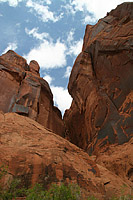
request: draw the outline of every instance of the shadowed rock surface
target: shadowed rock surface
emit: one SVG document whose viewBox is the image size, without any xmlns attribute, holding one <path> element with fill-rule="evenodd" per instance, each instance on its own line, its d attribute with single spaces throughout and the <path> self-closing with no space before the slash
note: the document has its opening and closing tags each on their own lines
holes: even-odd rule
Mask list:
<svg viewBox="0 0 133 200">
<path fill-rule="evenodd" d="M 40 67 L 36 61 L 31 61 L 29 65 L 27 63 L 25 59 L 14 52 L 10 50 L 5 54 L 0 57 L 0 109 L 5 113 L 10 112 L 14 112 L 22 115 L 27 116 L 37 121 L 45 127 L 49 128 L 54 132 L 63 136 L 64 129 L 62 120 L 61 113 L 57 107 L 53 106 L 53 96 L 50 88 L 48 84 L 44 79 L 40 77 L 39 71 Z"/>
<path fill-rule="evenodd" d="M 82 51 L 76 60 L 71 73 L 69 81 L 68 89 L 73 99 L 73 101 L 70 109 L 65 112 L 64 120 L 66 125 L 67 132 L 67 136 L 71 142 L 84 149 L 90 154 L 98 154 L 98 152 L 106 150 L 110 144 L 122 144 L 128 141 L 132 137 L 133 123 L 132 119 L 133 115 L 132 107 L 133 95 L 132 88 L 133 90 L 133 3 L 123 3 L 113 10 L 104 18 L 99 20 L 95 26 L 87 25 L 84 38 L 84 42 Z"/>
</svg>

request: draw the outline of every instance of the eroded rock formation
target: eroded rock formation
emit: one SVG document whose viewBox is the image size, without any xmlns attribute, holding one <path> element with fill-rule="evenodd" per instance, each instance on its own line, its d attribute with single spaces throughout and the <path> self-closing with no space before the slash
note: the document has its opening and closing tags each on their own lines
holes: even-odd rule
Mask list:
<svg viewBox="0 0 133 200">
<path fill-rule="evenodd" d="M 8 173 L 5 178 L 6 182 L 9 179 L 16 178 L 21 180 L 22 186 L 29 187 L 37 182 L 43 184 L 45 189 L 49 187 L 52 183 L 61 183 L 59 182 L 72 183 L 70 182 L 78 183 L 83 191 L 84 195 L 92 194 L 96 196 L 100 199 L 104 199 L 104 197 L 109 197 L 113 195 L 120 195 L 121 190 L 121 186 L 125 183 L 127 184 L 127 192 L 131 191 L 130 190 L 130 185 L 127 181 L 125 182 L 114 173 L 113 173 L 101 165 L 97 165 L 96 162 L 91 159 L 88 154 L 81 149 L 72 144 L 67 140 L 47 130 L 42 126 L 33 120 L 27 117 L 19 115 L 15 113 L 7 113 L 5 114 L 1 112 L 0 117 L 0 166 L 3 164 L 8 167 Z"/>
<path fill-rule="evenodd" d="M 71 73 L 69 81 L 68 89 L 73 99 L 73 101 L 70 109 L 66 111 L 64 118 L 67 130 L 68 137 L 71 142 L 82 148 L 91 154 L 98 154 L 98 152 L 107 150 L 108 146 L 111 144 L 122 144 L 128 141 L 132 136 L 132 126 L 133 124 L 132 119 L 133 115 L 132 107 L 133 95 L 132 91 L 133 85 L 133 15 L 133 3 L 123 3 L 113 10 L 104 18 L 99 20 L 95 26 L 87 25 L 84 38 L 84 42 L 82 51 L 76 60 Z"/>
<path fill-rule="evenodd" d="M 5 113 L 9 112 L 13 112 L 18 113 L 22 115 L 27 116 L 35 120 L 44 126 L 50 129 L 54 132 L 63 136 L 63 124 L 62 120 L 61 113 L 53 104 L 53 97 L 52 93 L 48 84 L 44 79 L 40 77 L 39 71 L 40 67 L 36 61 L 31 61 L 29 65 L 27 63 L 25 59 L 14 52 L 10 50 L 5 54 L 0 57 L 0 109 Z"/>
</svg>

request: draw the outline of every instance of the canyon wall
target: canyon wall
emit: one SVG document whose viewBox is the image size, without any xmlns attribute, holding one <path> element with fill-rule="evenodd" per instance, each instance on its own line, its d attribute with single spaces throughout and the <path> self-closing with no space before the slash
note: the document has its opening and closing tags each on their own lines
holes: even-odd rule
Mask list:
<svg viewBox="0 0 133 200">
<path fill-rule="evenodd" d="M 28 65 L 25 59 L 11 50 L 0 56 L 0 166 L 8 166 L 7 174 L 0 181 L 4 185 L 15 178 L 20 179 L 20 187 L 24 186 L 28 189 L 36 183 L 41 183 L 44 189 L 48 189 L 52 183 L 76 183 L 80 186 L 82 194 L 82 199 L 88 199 L 87 195 L 93 195 L 99 199 L 109 199 L 113 196 L 120 196 L 123 185 L 126 185 L 126 191 L 131 196 L 133 177 L 133 155 L 132 120 L 133 80 L 133 3 L 123 3 L 114 10 L 107 14 L 105 18 L 99 20 L 95 26 L 87 25 L 85 33 L 83 47 L 82 51 L 76 60 L 71 73 L 68 88 L 69 92 L 73 99 L 70 109 L 65 112 L 64 119 L 62 120 L 61 113 L 53 104 L 53 96 L 50 88 L 48 84 L 44 79 L 40 77 L 38 63 L 34 60 Z"/>
<path fill-rule="evenodd" d="M 133 3 L 123 3 L 109 13 L 104 18 L 99 20 L 95 26 L 87 25 L 85 33 L 83 47 L 82 51 L 76 60 L 71 73 L 68 86 L 69 92 L 73 99 L 73 101 L 70 109 L 65 112 L 64 120 L 66 125 L 67 138 L 73 143 L 87 151 L 90 154 L 94 153 L 96 154 L 100 151 L 105 151 L 111 143 L 122 144 L 128 141 L 132 137 L 133 124 L 132 120 L 133 114 L 132 108 L 133 94 L 132 90 L 133 86 Z"/>
</svg>

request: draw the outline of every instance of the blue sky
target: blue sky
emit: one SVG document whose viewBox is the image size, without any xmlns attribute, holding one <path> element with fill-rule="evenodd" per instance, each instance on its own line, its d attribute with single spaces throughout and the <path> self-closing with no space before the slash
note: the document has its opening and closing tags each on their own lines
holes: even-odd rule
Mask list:
<svg viewBox="0 0 133 200">
<path fill-rule="evenodd" d="M 0 0 L 0 23 L 1 27 L 0 44 L 0 55 L 11 49 L 18 53 L 20 55 L 26 58 L 28 63 L 32 60 L 36 60 L 39 64 L 41 68 L 40 71 L 41 77 L 48 81 L 54 96 L 54 103 L 63 113 L 65 109 L 69 108 L 71 102 L 71 98 L 67 90 L 67 86 L 71 70 L 75 59 L 80 52 L 81 51 L 86 24 L 95 24 L 98 20 L 100 18 L 104 17 L 110 10 L 115 8 L 119 4 L 126 1 L 120 0 Z M 128 2 L 132 2 L 131 0 L 127 0 Z"/>
</svg>

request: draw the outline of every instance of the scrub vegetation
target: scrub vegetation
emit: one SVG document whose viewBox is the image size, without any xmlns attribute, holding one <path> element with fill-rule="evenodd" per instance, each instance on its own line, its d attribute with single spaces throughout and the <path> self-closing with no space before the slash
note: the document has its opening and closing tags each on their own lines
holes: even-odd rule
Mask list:
<svg viewBox="0 0 133 200">
<path fill-rule="evenodd" d="M 2 185 L 2 180 L 4 177 L 4 176 L 8 174 L 7 170 L 8 168 L 2 165 L 0 168 L 0 182 L 1 180 L 0 189 L 0 200 L 16 200 L 20 197 L 25 200 L 80 200 L 82 199 L 83 200 L 81 193 L 80 187 L 76 184 L 70 184 L 66 185 L 62 183 L 63 184 L 58 185 L 56 184 L 52 184 L 49 190 L 44 190 L 44 187 L 40 184 L 37 183 L 37 184 L 30 188 L 22 188 L 21 185 L 21 181 L 18 179 L 13 179 L 11 182 L 10 179 L 6 185 L 6 187 Z M 121 196 L 119 197 L 113 197 L 108 200 L 132 200 L 133 198 L 132 194 L 124 195 L 126 187 L 126 185 L 124 185 L 123 187 L 122 185 Z M 99 200 L 93 196 L 90 196 L 85 199 L 87 200 Z"/>
</svg>

